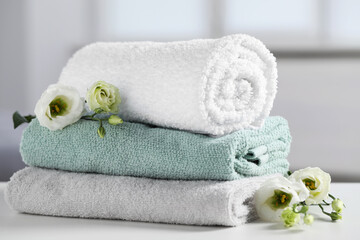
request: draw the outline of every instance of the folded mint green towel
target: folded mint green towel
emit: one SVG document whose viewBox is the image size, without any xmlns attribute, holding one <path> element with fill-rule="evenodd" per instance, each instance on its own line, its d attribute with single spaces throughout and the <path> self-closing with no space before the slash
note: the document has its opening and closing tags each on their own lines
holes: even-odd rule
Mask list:
<svg viewBox="0 0 360 240">
<path fill-rule="evenodd" d="M 233 180 L 251 176 L 257 176 L 278 173 L 285 174 L 288 170 L 288 163 L 286 159 L 289 152 L 291 138 L 286 120 L 280 117 L 269 117 L 261 129 L 253 130 L 243 130 L 218 138 L 182 131 L 162 128 L 141 124 L 127 122 L 117 126 L 105 124 L 106 136 L 102 139 L 97 136 L 96 130 L 98 126 L 97 122 L 82 120 L 59 131 L 50 131 L 46 128 L 41 126 L 35 118 L 24 131 L 20 149 L 24 162 L 31 166 L 65 170 L 76 172 L 90 172 L 106 174 L 168 179 L 200 180 Z"/>
</svg>

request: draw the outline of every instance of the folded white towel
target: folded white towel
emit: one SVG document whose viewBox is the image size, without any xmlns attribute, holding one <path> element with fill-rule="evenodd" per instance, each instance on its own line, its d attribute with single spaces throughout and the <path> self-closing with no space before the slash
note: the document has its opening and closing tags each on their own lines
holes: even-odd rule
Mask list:
<svg viewBox="0 0 360 240">
<path fill-rule="evenodd" d="M 137 42 L 97 43 L 89 45 L 80 50 L 69 60 L 60 77 L 59 82 L 75 86 L 83 97 L 92 83 L 101 80 L 114 84 L 119 88 L 123 100 L 120 113 L 125 120 L 149 123 L 165 127 L 175 128 L 214 135 L 221 135 L 245 128 L 259 128 L 269 114 L 273 104 L 277 88 L 277 77 L 276 60 L 266 47 L 258 39 L 245 35 L 239 34 L 227 36 L 219 39 L 207 39 L 165 43 L 157 42 Z"/>
<path fill-rule="evenodd" d="M 253 205 L 253 194 L 268 177 L 257 177 L 231 181 L 171 181 L 119 176 L 112 176 L 97 174 L 85 174 L 35 168 L 30 167 L 15 173 L 7 185 L 5 197 L 9 205 L 14 209 L 20 212 L 45 215 L 89 218 L 120 219 L 138 221 L 201 225 L 216 225 L 237 226 L 255 218 L 256 214 Z"/>
</svg>

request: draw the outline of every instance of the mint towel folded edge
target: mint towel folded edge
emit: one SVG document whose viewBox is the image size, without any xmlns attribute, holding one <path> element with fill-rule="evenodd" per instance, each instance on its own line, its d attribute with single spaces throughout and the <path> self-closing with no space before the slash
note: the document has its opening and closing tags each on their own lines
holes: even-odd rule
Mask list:
<svg viewBox="0 0 360 240">
<path fill-rule="evenodd" d="M 31 166 L 78 172 L 99 173 L 103 174 L 155 178 L 161 179 L 200 180 L 234 180 L 252 176 L 260 176 L 278 173 L 285 174 L 288 170 L 289 165 L 287 158 L 290 148 L 291 138 L 287 121 L 280 117 L 268 117 L 262 128 L 255 130 L 243 130 L 218 138 L 176 130 L 162 128 L 136 123 L 127 122 L 119 126 L 106 125 L 106 136 L 102 139 L 97 136 L 96 130 L 98 126 L 97 122 L 82 120 L 59 131 L 51 131 L 41 126 L 35 118 L 24 131 L 20 147 L 20 151 L 24 162 Z M 251 150 L 260 146 L 266 146 L 268 156 L 263 156 L 253 161 L 245 157 Z"/>
</svg>

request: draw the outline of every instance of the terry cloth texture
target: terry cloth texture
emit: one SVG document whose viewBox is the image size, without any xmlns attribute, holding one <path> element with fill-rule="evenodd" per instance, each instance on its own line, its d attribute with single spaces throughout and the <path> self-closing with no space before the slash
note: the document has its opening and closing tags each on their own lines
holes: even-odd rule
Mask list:
<svg viewBox="0 0 360 240">
<path fill-rule="evenodd" d="M 167 179 L 202 180 L 233 180 L 251 176 L 258 176 L 279 173 L 286 174 L 289 165 L 286 159 L 289 152 L 291 138 L 287 121 L 280 117 L 269 117 L 262 128 L 255 130 L 243 130 L 218 138 L 177 130 L 160 128 L 142 124 L 125 122 L 121 125 L 115 126 L 105 123 L 106 136 L 102 139 L 97 136 L 98 123 L 93 121 L 81 120 L 59 131 L 51 131 L 41 126 L 35 118 L 24 131 L 20 149 L 23 160 L 26 164 L 32 166 L 80 172 L 92 172 L 113 175 L 119 175 Z M 260 146 L 266 147 L 266 151 L 255 151 Z M 261 157 L 268 155 L 266 161 Z M 246 160 L 250 155 L 252 159 Z"/>
<path fill-rule="evenodd" d="M 254 193 L 268 177 L 260 177 L 248 178 L 235 181 L 171 181 L 119 176 L 112 176 L 97 174 L 83 174 L 29 167 L 15 173 L 7 185 L 5 196 L 7 203 L 16 211 L 35 214 L 58 216 L 90 218 L 117 219 L 136 221 L 156 222 L 197 225 L 214 225 L 237 226 L 255 218 L 253 198 Z"/>
<path fill-rule="evenodd" d="M 256 39 L 247 35 L 238 34 L 228 36 L 218 39 L 203 39 L 187 41 L 166 43 L 158 42 L 128 42 L 96 43 L 86 46 L 77 52 L 68 62 L 64 68 L 59 79 L 60 83 L 76 87 L 82 96 L 86 95 L 87 89 L 95 82 L 101 80 L 111 83 L 118 87 L 123 100 L 120 106 L 120 114 L 124 120 L 147 123 L 165 127 L 174 128 L 218 136 L 247 128 L 259 128 L 270 113 L 277 90 L 277 75 L 276 60 L 263 43 Z"/>
</svg>

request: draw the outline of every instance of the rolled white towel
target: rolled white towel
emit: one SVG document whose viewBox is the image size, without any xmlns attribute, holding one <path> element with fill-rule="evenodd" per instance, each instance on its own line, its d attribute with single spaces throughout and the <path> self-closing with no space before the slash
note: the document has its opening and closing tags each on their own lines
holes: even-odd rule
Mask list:
<svg viewBox="0 0 360 240">
<path fill-rule="evenodd" d="M 158 180 L 154 179 L 119 176 L 113 176 L 97 174 L 84 174 L 29 167 L 15 173 L 8 184 L 5 193 L 5 198 L 8 204 L 16 211 L 35 214 L 71 217 L 115 219 L 138 221 L 172 223 L 195 225 L 216 225 L 235 226 L 240 225 L 257 217 L 254 206 L 253 195 L 263 182 L 272 176 L 267 176 L 248 178 L 232 181 L 188 181 Z"/>
<path fill-rule="evenodd" d="M 59 82 L 76 87 L 82 96 L 86 95 L 87 89 L 95 82 L 101 80 L 111 83 L 118 87 L 123 100 L 120 113 L 125 120 L 142 122 L 167 127 L 220 136 L 238 130 L 246 128 L 259 128 L 271 111 L 277 88 L 277 75 L 276 60 L 263 43 L 256 39 L 247 35 L 238 34 L 228 36 L 218 39 L 203 39 L 187 41 L 163 43 L 159 42 L 128 42 L 96 43 L 86 46 L 77 52 L 68 62 L 61 74 Z"/>
</svg>

